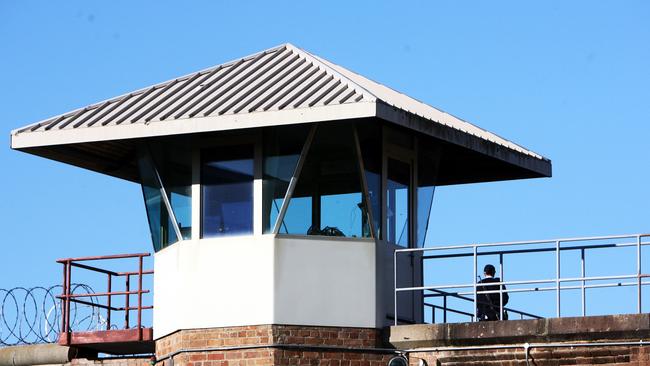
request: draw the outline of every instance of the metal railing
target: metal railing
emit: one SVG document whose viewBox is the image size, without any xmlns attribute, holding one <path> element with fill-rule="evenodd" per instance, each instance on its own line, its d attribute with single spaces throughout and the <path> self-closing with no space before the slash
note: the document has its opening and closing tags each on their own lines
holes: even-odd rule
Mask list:
<svg viewBox="0 0 650 366">
<path fill-rule="evenodd" d="M 137 318 L 138 340 L 142 340 L 142 310 L 154 309 L 152 305 L 147 306 L 143 305 L 143 294 L 147 294 L 151 291 L 143 289 L 143 275 L 152 275 L 154 270 L 144 270 L 144 258 L 149 257 L 151 253 L 139 253 L 137 254 L 127 254 L 60 259 L 56 262 L 63 264 L 63 293 L 58 297 L 61 301 L 61 334 L 59 343 L 70 344 L 71 323 L 71 304 L 80 304 L 104 310 L 106 319 L 105 330 L 111 330 L 113 325 L 111 319 L 112 311 L 124 312 L 124 329 L 130 329 L 130 311 L 137 311 Z M 105 275 L 107 284 L 105 292 L 73 293 L 72 267 L 78 268 Z M 138 266 L 137 271 L 118 272 L 80 263 L 82 262 L 127 259 L 136 258 Z M 113 282 L 114 278 L 124 278 L 124 291 L 113 291 Z M 123 306 L 113 306 L 115 297 L 123 298 Z M 131 281 L 132 277 L 136 277 L 137 283 L 137 290 L 132 290 Z M 137 306 L 131 306 L 131 295 L 137 296 Z M 94 301 L 88 301 L 88 299 L 98 299 L 105 298 L 106 302 Z"/>
<path fill-rule="evenodd" d="M 422 306 L 432 308 L 432 321 L 435 322 L 435 309 L 443 310 L 443 321 L 447 321 L 447 312 L 468 316 L 474 321 L 477 319 L 477 308 L 479 304 L 479 295 L 500 294 L 500 315 L 506 311 L 532 318 L 540 318 L 540 316 L 503 306 L 503 293 L 518 293 L 542 291 L 555 291 L 555 300 L 556 316 L 561 318 L 561 293 L 565 290 L 581 290 L 581 314 L 586 317 L 586 289 L 598 288 L 636 286 L 636 298 L 637 312 L 642 313 L 642 287 L 650 283 L 642 280 L 650 275 L 642 273 L 642 247 L 650 244 L 645 238 L 650 238 L 650 234 L 634 234 L 632 235 L 607 236 L 509 242 L 418 248 L 398 249 L 394 251 L 393 261 L 394 275 L 394 314 L 398 314 L 398 294 L 406 292 L 422 292 L 422 298 L 443 297 L 443 306 L 423 302 Z M 501 281 L 482 284 L 477 282 L 456 284 L 445 284 L 404 287 L 397 287 L 398 272 L 398 258 L 402 255 L 418 256 L 422 262 L 421 268 L 426 271 L 426 261 L 454 258 L 471 257 L 473 261 L 473 279 L 478 277 L 478 259 L 483 256 L 499 256 L 498 272 L 501 276 Z M 516 254 L 551 252 L 555 254 L 555 278 L 511 281 L 504 281 L 504 257 Z M 586 276 L 586 255 L 588 251 L 610 248 L 626 248 L 636 248 L 636 271 L 632 274 L 597 276 Z M 580 277 L 561 277 L 561 253 L 566 251 L 578 251 L 580 255 Z M 448 297 L 473 302 L 473 312 L 452 309 L 447 306 Z M 480 290 L 481 286 L 499 286 L 498 290 Z M 507 285 L 513 286 L 532 285 L 537 287 L 513 288 L 507 289 Z M 600 282 L 614 280 L 619 281 L 632 280 L 625 282 Z M 563 285 L 563 283 L 580 283 L 577 285 Z M 441 251 L 446 253 L 442 254 L 427 254 Z M 395 325 L 397 325 L 399 316 L 395 316 Z M 501 247 L 513 248 L 496 250 Z"/>
<path fill-rule="evenodd" d="M 449 297 L 469 302 L 474 302 L 473 298 L 460 295 L 456 293 L 433 289 L 429 290 L 432 294 L 424 294 L 424 298 L 443 297 L 443 305 L 441 306 L 424 302 L 423 304 L 425 308 L 428 307 L 432 309 L 431 313 L 432 323 L 435 323 L 436 318 L 435 311 L 437 309 L 442 311 L 443 315 L 443 323 L 447 323 L 447 313 L 451 312 L 452 313 L 463 315 L 470 317 L 473 322 L 476 314 L 451 308 L 447 304 L 447 300 Z M 541 316 L 519 310 L 509 307 L 501 306 L 499 318 L 504 319 L 504 314 L 509 313 L 520 315 L 520 319 L 524 319 L 526 317 L 538 319 L 542 318 Z M 485 302 L 482 304 L 489 306 L 490 304 Z M 478 294 L 487 293 L 479 291 Z M 494 285 L 491 283 L 486 285 Z M 502 292 L 508 292 L 507 290 Z M 479 300 L 478 303 L 482 303 Z"/>
</svg>

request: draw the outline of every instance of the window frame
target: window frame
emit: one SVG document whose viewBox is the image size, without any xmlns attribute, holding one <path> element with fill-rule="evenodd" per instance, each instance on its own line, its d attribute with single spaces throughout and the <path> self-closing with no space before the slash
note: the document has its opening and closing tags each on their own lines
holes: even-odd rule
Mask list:
<svg viewBox="0 0 650 366">
<path fill-rule="evenodd" d="M 254 173 L 253 184 L 253 230 L 252 235 L 270 235 L 287 237 L 324 238 L 333 239 L 328 236 L 313 235 L 289 234 L 280 233 L 281 227 L 310 149 L 314 141 L 314 137 L 321 124 L 313 123 L 303 146 L 297 163 L 284 196 L 284 200 L 274 223 L 271 223 L 272 230 L 268 233 L 263 234 L 263 130 L 259 130 L 240 135 L 220 136 L 197 136 L 193 143 L 194 147 L 192 197 L 192 239 L 203 239 L 203 195 L 201 171 L 202 167 L 202 151 L 215 147 L 232 146 L 246 144 L 254 146 L 253 169 Z M 418 205 L 417 191 L 418 187 L 418 155 L 420 138 L 415 135 L 410 135 L 412 146 L 408 147 L 399 145 L 390 141 L 389 135 L 393 132 L 401 133 L 395 127 L 384 124 L 381 127 L 381 212 L 374 212 L 369 195 L 367 177 L 365 173 L 363 157 L 361 149 L 357 124 L 362 122 L 352 122 L 353 143 L 356 155 L 358 169 L 361 176 L 361 192 L 367 205 L 368 223 L 371 235 L 369 238 L 359 237 L 352 240 L 366 240 L 383 241 L 389 244 L 400 245 L 396 243 L 388 243 L 386 235 L 387 231 L 387 159 L 390 158 L 410 164 L 411 176 L 409 191 L 409 233 L 408 248 L 417 247 Z M 381 216 L 379 220 L 380 228 L 375 227 L 375 215 Z"/>
<path fill-rule="evenodd" d="M 171 194 L 162 178 L 160 174 L 161 168 L 158 163 L 164 164 L 160 161 L 155 160 L 152 146 L 145 142 L 138 146 L 137 152 L 137 156 L 140 174 L 140 183 L 149 227 L 152 234 L 152 242 L 155 253 L 175 244 L 187 240 L 182 234 L 171 199 Z M 153 214 L 147 202 L 147 196 L 145 188 L 148 185 L 144 183 L 143 170 L 145 165 L 152 173 L 150 178 L 155 185 L 148 187 L 157 191 L 160 197 L 161 205 L 160 210 L 166 213 L 169 224 L 168 231 L 173 231 L 176 238 L 176 241 L 168 241 L 165 245 L 165 241 L 161 235 L 157 244 L 153 233 L 154 229 L 151 224 L 151 218 Z M 162 228 L 163 224 L 161 220 L 158 230 Z M 194 235 L 193 226 L 190 234 Z M 190 205 L 194 202 L 190 197 Z"/>
<path fill-rule="evenodd" d="M 308 156 L 316 134 L 319 124 L 313 124 L 301 151 L 300 156 L 286 192 L 283 202 L 273 227 L 272 234 L 277 236 L 288 237 L 321 238 L 333 239 L 329 236 L 300 234 L 287 234 L 279 232 L 283 223 L 291 200 L 301 174 L 305 162 Z M 357 160 L 355 163 L 359 172 L 360 176 L 361 194 L 367 206 L 367 218 L 370 233 L 370 237 L 360 237 L 354 238 L 344 237 L 350 240 L 368 240 L 377 241 L 373 218 L 372 205 L 369 196 L 363 161 L 363 157 L 361 151 L 356 123 L 353 123 L 351 127 L 353 135 L 353 150 Z M 335 237 L 339 239 L 343 237 Z"/>
<path fill-rule="evenodd" d="M 389 242 L 387 236 L 387 216 L 388 198 L 386 193 L 388 169 L 388 158 L 406 163 L 410 166 L 409 196 L 408 200 L 409 204 L 408 214 L 409 228 L 409 233 L 408 242 L 406 248 L 412 248 L 417 247 L 417 240 L 415 237 L 417 234 L 417 210 L 418 204 L 417 200 L 418 162 L 418 140 L 415 135 L 410 136 L 412 140 L 412 148 L 400 146 L 388 140 L 388 135 L 396 129 L 384 124 L 382 134 L 382 165 L 381 180 L 382 190 L 381 205 L 382 209 L 381 218 L 381 239 L 388 243 L 395 245 L 403 246 L 397 243 Z"/>
</svg>

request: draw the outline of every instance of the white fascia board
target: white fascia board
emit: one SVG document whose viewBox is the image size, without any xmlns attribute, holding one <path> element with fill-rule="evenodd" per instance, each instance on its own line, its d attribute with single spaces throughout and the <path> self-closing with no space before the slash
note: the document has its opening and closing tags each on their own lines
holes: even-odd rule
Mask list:
<svg viewBox="0 0 650 366">
<path fill-rule="evenodd" d="M 278 110 L 240 114 L 183 119 L 177 120 L 152 122 L 148 124 L 143 123 L 71 129 L 40 131 L 19 133 L 11 136 L 11 147 L 15 149 L 103 141 L 186 134 L 272 126 L 308 123 L 371 117 L 376 116 L 377 107 L 375 102 L 358 102 L 354 103 L 287 110 Z"/>
<path fill-rule="evenodd" d="M 377 102 L 377 117 L 385 120 L 425 134 L 466 148 L 480 153 L 541 174 L 550 177 L 552 173 L 551 161 L 536 153 L 526 150 L 520 151 L 514 150 L 497 142 L 489 140 L 466 131 L 463 131 L 441 123 L 435 122 L 429 119 L 381 102 Z"/>
</svg>

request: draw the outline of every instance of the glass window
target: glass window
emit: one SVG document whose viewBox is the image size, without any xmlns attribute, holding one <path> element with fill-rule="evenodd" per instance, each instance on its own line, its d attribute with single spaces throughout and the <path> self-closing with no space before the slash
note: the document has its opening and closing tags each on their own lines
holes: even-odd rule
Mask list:
<svg viewBox="0 0 650 366">
<path fill-rule="evenodd" d="M 289 208 L 281 225 L 279 232 L 289 234 L 307 234 L 312 226 L 312 197 L 294 197 L 291 198 Z"/>
<path fill-rule="evenodd" d="M 424 247 L 427 234 L 429 227 L 429 222 L 435 190 L 435 186 L 418 186 L 417 191 L 418 198 L 417 218 L 417 247 Z"/>
<path fill-rule="evenodd" d="M 410 197 L 411 165 L 402 161 L 388 158 L 387 163 L 386 200 L 387 198 L 386 227 L 386 239 L 390 242 L 403 246 L 408 247 L 409 243 L 409 223 Z"/>
<path fill-rule="evenodd" d="M 202 202 L 202 237 L 208 237 L 251 234 L 253 230 L 253 204 L 254 150 L 253 145 L 242 145 L 238 146 L 226 146 L 202 151 L 201 172 Z"/>
<path fill-rule="evenodd" d="M 164 188 L 171 206 L 183 239 L 191 239 L 191 179 L 192 175 L 191 160 L 191 149 L 187 147 L 192 144 L 177 143 L 173 144 L 160 144 L 152 148 L 152 151 L 155 164 L 158 169 Z"/>
<path fill-rule="evenodd" d="M 362 193 L 358 159 L 351 125 L 339 125 L 330 124 L 319 126 L 307 155 L 283 221 L 281 231 L 291 234 L 356 237 L 370 237 L 366 204 Z"/>
<path fill-rule="evenodd" d="M 191 151 L 188 144 L 183 140 L 176 139 L 173 141 L 157 142 L 151 142 L 141 146 L 138 153 L 138 163 L 141 182 L 154 250 L 157 251 L 181 239 L 177 235 L 173 218 L 174 216 L 183 240 L 191 238 Z M 173 212 L 168 212 L 168 207 L 163 196 L 164 192 Z"/>
<path fill-rule="evenodd" d="M 191 185 L 183 186 L 176 187 L 167 194 L 170 196 L 170 202 L 176 218 L 182 236 L 184 240 L 191 239 Z"/>
<path fill-rule="evenodd" d="M 307 125 L 301 126 L 290 126 L 269 128 L 264 131 L 263 166 L 263 233 L 272 233 L 290 181 L 292 177 L 311 126 Z M 288 226 L 294 226 L 293 222 L 280 225 L 279 233 L 288 233 Z"/>
<path fill-rule="evenodd" d="M 140 158 L 139 160 L 141 183 L 145 204 L 154 250 L 157 251 L 178 240 L 172 222 L 162 198 L 162 194 L 160 185 L 156 176 L 155 171 L 150 159 L 146 158 Z"/>
<path fill-rule="evenodd" d="M 438 170 L 439 156 L 439 149 L 431 149 L 421 148 L 418 157 L 418 176 L 417 199 L 417 244 L 420 248 L 424 246 L 429 228 L 437 174 Z M 420 146 L 425 146 L 421 142 Z"/>
</svg>

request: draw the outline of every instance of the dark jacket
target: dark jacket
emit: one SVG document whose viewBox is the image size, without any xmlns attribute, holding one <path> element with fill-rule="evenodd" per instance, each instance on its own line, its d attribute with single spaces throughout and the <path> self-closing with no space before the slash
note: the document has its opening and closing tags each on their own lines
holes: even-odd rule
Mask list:
<svg viewBox="0 0 650 366">
<path fill-rule="evenodd" d="M 477 294 L 477 315 L 479 321 L 494 320 L 498 320 L 502 318 L 499 316 L 501 306 L 500 299 L 500 294 L 497 292 L 496 293 L 482 294 Z M 499 285 L 489 285 L 485 286 L 477 286 L 477 292 L 485 291 L 499 291 Z M 479 281 L 479 284 L 484 284 L 488 283 L 501 282 L 500 278 L 496 277 L 492 278 L 486 278 Z M 502 295 L 504 307 L 508 303 L 509 297 L 507 292 L 503 292 Z M 501 285 L 502 289 L 506 289 L 505 285 Z M 502 317 L 507 320 L 507 316 Z"/>
</svg>

